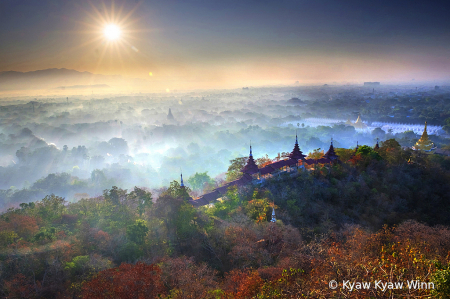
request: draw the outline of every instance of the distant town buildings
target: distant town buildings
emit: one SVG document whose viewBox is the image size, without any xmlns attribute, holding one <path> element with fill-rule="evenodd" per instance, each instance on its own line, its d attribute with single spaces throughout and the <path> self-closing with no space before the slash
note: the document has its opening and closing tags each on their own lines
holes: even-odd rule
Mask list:
<svg viewBox="0 0 450 299">
<path fill-rule="evenodd" d="M 342 124 L 354 126 L 356 130 L 364 131 L 369 132 L 376 128 L 380 128 L 387 133 L 395 134 L 404 132 L 408 131 L 412 131 L 416 134 L 421 134 L 423 130 L 423 124 L 392 123 L 388 122 L 376 122 L 368 123 L 362 120 L 362 119 L 359 115 L 358 118 L 354 124 L 350 119 L 345 120 L 341 119 L 319 118 L 309 118 L 285 123 L 281 126 L 287 126 L 291 124 L 295 126 L 299 123 L 307 127 L 329 126 L 331 127 L 335 125 Z M 439 135 L 443 133 L 442 126 L 434 126 L 427 125 L 427 131 L 432 135 Z"/>
<path fill-rule="evenodd" d="M 380 86 L 380 82 L 364 82 L 364 86 L 371 87 Z"/>
</svg>

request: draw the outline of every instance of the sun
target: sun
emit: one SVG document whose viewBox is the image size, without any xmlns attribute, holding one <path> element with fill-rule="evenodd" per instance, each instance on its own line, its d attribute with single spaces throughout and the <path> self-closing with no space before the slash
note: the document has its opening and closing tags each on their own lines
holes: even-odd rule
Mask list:
<svg viewBox="0 0 450 299">
<path fill-rule="evenodd" d="M 113 24 L 109 24 L 107 25 L 106 25 L 103 32 L 105 37 L 109 40 L 116 40 L 120 38 L 121 32 L 120 28 L 117 25 Z"/>
</svg>

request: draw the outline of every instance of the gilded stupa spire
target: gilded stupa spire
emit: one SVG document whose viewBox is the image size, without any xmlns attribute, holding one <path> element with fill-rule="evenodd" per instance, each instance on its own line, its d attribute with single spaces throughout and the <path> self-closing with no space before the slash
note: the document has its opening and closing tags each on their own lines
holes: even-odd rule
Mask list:
<svg viewBox="0 0 450 299">
<path fill-rule="evenodd" d="M 413 148 L 414 149 L 416 150 L 429 151 L 434 149 L 434 145 L 431 141 L 428 136 L 427 129 L 427 122 L 425 122 L 425 125 L 423 133 L 421 137 L 417 142 Z"/>
<path fill-rule="evenodd" d="M 361 120 L 361 115 L 359 112 L 358 117 L 356 121 L 353 125 L 355 128 L 356 129 L 366 129 L 367 127 L 367 125 L 363 123 L 362 118 Z"/>
</svg>

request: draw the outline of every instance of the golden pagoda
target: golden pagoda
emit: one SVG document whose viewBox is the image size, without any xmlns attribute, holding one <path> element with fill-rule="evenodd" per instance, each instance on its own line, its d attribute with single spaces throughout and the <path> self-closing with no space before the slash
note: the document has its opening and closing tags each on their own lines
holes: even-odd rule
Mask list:
<svg viewBox="0 0 450 299">
<path fill-rule="evenodd" d="M 366 129 L 367 127 L 367 125 L 363 123 L 361 119 L 361 115 L 359 114 L 357 119 L 355 123 L 352 125 L 356 128 L 354 129 Z"/>
<path fill-rule="evenodd" d="M 421 137 L 413 147 L 414 150 L 430 151 L 435 149 L 435 147 L 433 143 L 429 139 L 427 132 L 427 122 L 425 122 L 425 127 L 423 133 Z"/>
</svg>

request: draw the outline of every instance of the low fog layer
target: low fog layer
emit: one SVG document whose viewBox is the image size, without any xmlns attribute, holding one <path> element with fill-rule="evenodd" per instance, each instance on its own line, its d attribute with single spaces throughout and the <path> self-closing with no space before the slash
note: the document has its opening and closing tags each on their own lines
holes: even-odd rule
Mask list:
<svg viewBox="0 0 450 299">
<path fill-rule="evenodd" d="M 332 137 L 335 147 L 354 148 L 357 142 L 373 146 L 377 141 L 395 137 L 402 146 L 412 146 L 420 136 L 412 131 L 397 133 L 376 128 L 358 130 L 344 123 L 348 119 L 354 123 L 359 114 L 365 123 L 385 122 L 422 125 L 425 121 L 440 128 L 430 137 L 437 146 L 445 146 L 450 114 L 450 88 L 430 86 L 409 87 L 393 86 L 368 87 L 354 86 L 328 86 L 298 87 L 246 88 L 235 90 L 182 93 L 91 96 L 2 98 L 0 105 L 0 208 L 4 209 L 10 205 L 40 199 L 47 194 L 54 193 L 71 201 L 83 197 L 98 195 L 113 185 L 127 189 L 137 186 L 149 188 L 160 188 L 179 178 L 181 170 L 186 180 L 196 173 L 207 173 L 219 186 L 232 159 L 247 156 L 251 140 L 254 156 L 274 159 L 292 150 L 297 132 L 301 150 L 306 154 L 314 150 L 327 150 Z M 343 120 L 337 123 L 311 126 L 311 118 Z"/>
</svg>

